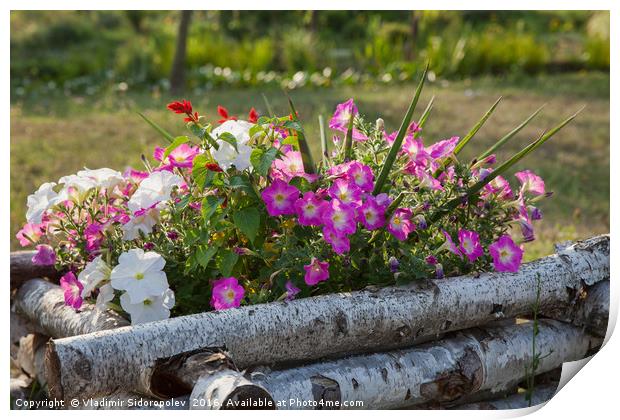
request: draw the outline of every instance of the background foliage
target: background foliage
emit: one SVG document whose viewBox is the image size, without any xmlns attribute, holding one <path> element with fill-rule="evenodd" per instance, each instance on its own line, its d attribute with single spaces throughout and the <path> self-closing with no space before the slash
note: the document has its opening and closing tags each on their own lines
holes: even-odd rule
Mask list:
<svg viewBox="0 0 620 420">
<path fill-rule="evenodd" d="M 395 130 L 413 92 L 412 79 L 427 59 L 431 59 L 433 72 L 420 103 L 436 95 L 436 105 L 424 136 L 426 144 L 454 135 L 464 135 L 500 94 L 504 96 L 501 106 L 477 136 L 470 150 L 483 150 L 546 102 L 545 110 L 503 150 L 504 158 L 583 105 L 587 108 L 553 140 L 524 161 L 520 167 L 531 168 L 542 175 L 555 196 L 542 204 L 546 219 L 539 223 L 538 241 L 528 246 L 528 258 L 550 253 L 554 242 L 609 231 L 609 14 L 605 12 L 358 12 L 324 11 L 258 12 L 202 11 L 193 13 L 187 45 L 187 98 L 212 121 L 217 121 L 216 105 L 225 105 L 234 115 L 245 116 L 252 105 L 262 114 L 267 113 L 261 95 L 265 93 L 277 113 L 289 113 L 281 87 L 298 90 L 292 93 L 315 153 L 319 150 L 317 115 L 330 115 L 336 104 L 352 96 L 370 120 L 383 115 L 388 130 Z M 168 92 L 168 81 L 175 45 L 179 12 L 69 11 L 40 12 L 23 11 L 11 13 L 11 248 L 19 248 L 14 236 L 24 219 L 26 197 L 42 183 L 83 168 L 140 166 L 140 153 L 149 156 L 161 140 L 134 112 L 143 110 L 172 133 L 184 134 L 176 117 L 164 109 L 173 98 Z M 411 25 L 416 20 L 415 38 Z"/>
</svg>

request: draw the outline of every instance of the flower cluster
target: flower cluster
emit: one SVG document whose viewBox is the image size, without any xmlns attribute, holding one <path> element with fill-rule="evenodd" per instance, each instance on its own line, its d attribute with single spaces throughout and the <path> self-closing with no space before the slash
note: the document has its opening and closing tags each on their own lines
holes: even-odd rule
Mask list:
<svg viewBox="0 0 620 420">
<path fill-rule="evenodd" d="M 170 144 L 156 148 L 143 170 L 129 168 L 122 173 L 108 168 L 85 169 L 43 185 L 27 199 L 27 222 L 17 235 L 21 245 L 37 247 L 33 264 L 54 265 L 64 273 L 59 283 L 64 290 L 66 304 L 78 310 L 86 303 L 127 313 L 134 324 L 212 309 L 222 310 L 250 304 L 359 289 L 371 284 L 390 285 L 432 277 L 439 278 L 484 270 L 517 272 L 521 264 L 524 244 L 535 239 L 533 222 L 543 217 L 536 203 L 548 195 L 543 180 L 530 170 L 516 173 L 517 188 L 492 167 L 496 157 L 490 153 L 470 162 L 459 160 L 460 137 L 453 137 L 425 145 L 423 123 L 407 121 L 399 132 L 388 132 L 382 119 L 367 124 L 352 99 L 338 105 L 328 125 L 334 132 L 331 153 L 328 140 L 322 139 L 322 160 L 314 165 L 308 153 L 308 143 L 297 112 L 281 117 L 259 116 L 253 107 L 244 121 L 218 106 L 219 123 L 212 125 L 185 100 L 168 104 L 170 111 L 182 115 L 190 134 L 176 138 L 161 130 Z"/>
</svg>

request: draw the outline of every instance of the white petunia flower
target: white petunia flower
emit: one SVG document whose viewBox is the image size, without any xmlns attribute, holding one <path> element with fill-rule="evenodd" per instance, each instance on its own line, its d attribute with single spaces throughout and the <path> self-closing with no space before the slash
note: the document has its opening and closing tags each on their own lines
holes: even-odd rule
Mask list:
<svg viewBox="0 0 620 420">
<path fill-rule="evenodd" d="M 92 189 L 97 187 L 95 180 L 85 176 L 81 176 L 73 174 L 73 175 L 64 176 L 58 180 L 58 184 L 64 184 L 64 188 L 73 187 L 80 194 L 78 195 L 83 195 Z"/>
<path fill-rule="evenodd" d="M 108 308 L 108 303 L 112 301 L 114 297 L 114 289 L 110 283 L 106 283 L 99 288 L 99 294 L 96 301 L 96 307 L 100 310 L 104 310 Z"/>
<path fill-rule="evenodd" d="M 139 213 L 133 217 L 125 224 L 121 228 L 123 232 L 123 240 L 127 241 L 137 239 L 140 237 L 140 232 L 142 232 L 145 236 L 150 234 L 153 228 L 159 221 L 159 210 L 156 208 L 152 208 Z"/>
<path fill-rule="evenodd" d="M 182 178 L 179 176 L 168 171 L 159 171 L 157 172 L 152 172 L 148 177 L 143 180 L 128 202 L 128 206 L 131 211 L 135 212 L 141 209 L 146 209 L 159 202 L 168 201 L 171 197 L 171 193 L 174 187 L 182 185 Z"/>
<path fill-rule="evenodd" d="M 161 320 L 168 319 L 170 315 L 170 309 L 175 305 L 175 297 L 172 289 L 167 289 L 162 294 L 148 297 L 137 303 L 132 303 L 128 293 L 124 293 L 120 298 L 121 307 L 130 314 L 132 325 Z"/>
<path fill-rule="evenodd" d="M 86 298 L 90 296 L 93 291 L 104 281 L 110 279 L 111 269 L 101 256 L 98 256 L 86 265 L 83 271 L 78 274 L 78 279 L 83 286 L 82 293 L 82 298 Z"/>
<path fill-rule="evenodd" d="M 124 178 L 120 172 L 107 168 L 102 168 L 94 170 L 89 169 L 85 168 L 84 170 L 77 172 L 77 176 L 92 179 L 98 187 L 103 188 L 109 191 L 113 190 L 116 186 L 124 182 Z"/>
<path fill-rule="evenodd" d="M 163 269 L 165 265 L 165 259 L 153 251 L 145 253 L 142 249 L 135 248 L 121 254 L 118 260 L 119 264 L 112 269 L 111 276 L 111 283 L 114 289 L 127 291 L 132 304 L 139 303 L 153 296 L 159 296 L 169 287 L 166 275 Z"/>
<path fill-rule="evenodd" d="M 47 210 L 58 202 L 58 194 L 52 189 L 57 185 L 54 183 L 43 183 L 35 193 L 28 196 L 27 199 L 27 207 L 26 218 L 29 223 L 40 224 L 42 221 L 42 217 Z"/>
<path fill-rule="evenodd" d="M 226 170 L 234 165 L 237 170 L 244 170 L 251 167 L 250 156 L 253 149 L 247 144 L 250 139 L 249 129 L 254 125 L 246 121 L 238 121 L 228 120 L 211 132 L 211 136 L 215 139 L 219 147 L 219 149 L 211 148 L 211 152 L 214 158 L 222 169 Z M 217 140 L 222 133 L 229 133 L 235 137 L 237 144 L 237 150 L 229 143 L 223 140 Z"/>
</svg>

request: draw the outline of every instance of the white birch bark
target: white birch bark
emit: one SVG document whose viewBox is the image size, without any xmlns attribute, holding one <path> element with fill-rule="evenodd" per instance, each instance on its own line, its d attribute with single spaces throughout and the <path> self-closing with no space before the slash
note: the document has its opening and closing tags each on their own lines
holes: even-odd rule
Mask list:
<svg viewBox="0 0 620 420">
<path fill-rule="evenodd" d="M 228 369 L 223 369 L 213 373 L 208 373 L 198 379 L 190 396 L 190 410 L 199 410 L 258 409 L 276 409 L 275 403 L 268 392 L 262 387 L 246 379 L 243 373 Z"/>
<path fill-rule="evenodd" d="M 531 365 L 533 329 L 532 322 L 508 327 L 478 328 L 459 332 L 453 337 L 403 350 L 359 356 L 307 365 L 284 370 L 253 374 L 250 378 L 254 384 L 267 390 L 274 401 L 293 402 L 278 408 L 285 409 L 317 409 L 336 408 L 393 409 L 428 403 L 456 402 L 460 399 L 482 391 L 494 392 L 505 389 L 523 378 L 526 366 Z M 552 320 L 539 321 L 540 334 L 536 337 L 536 352 L 542 356 L 536 374 L 546 372 L 559 366 L 564 362 L 581 359 L 593 348 L 600 345 L 603 340 L 583 333 L 580 328 Z M 363 407 L 348 407 L 342 404 L 346 401 L 363 401 Z"/>
<path fill-rule="evenodd" d="M 517 409 L 536 406 L 548 402 L 556 393 L 558 383 L 546 385 L 536 386 L 532 394 L 531 403 L 526 399 L 524 392 L 516 393 L 505 398 L 466 404 L 450 408 L 454 410 L 502 410 Z"/>
<path fill-rule="evenodd" d="M 35 255 L 36 251 L 18 251 L 16 252 L 11 252 L 10 259 L 10 285 L 12 290 L 19 288 L 23 283 L 31 279 L 45 277 L 55 280 L 59 278 L 59 273 L 55 270 L 54 266 L 39 266 L 32 263 L 32 257 Z"/>
<path fill-rule="evenodd" d="M 205 313 L 52 341 L 48 349 L 47 363 L 51 396 L 61 399 L 83 396 L 103 395 L 117 389 L 134 390 L 150 395 L 153 372 L 161 361 L 179 354 L 205 348 L 225 348 L 238 368 L 255 365 L 319 359 L 323 357 L 385 350 L 410 346 L 425 337 L 484 324 L 491 321 L 529 313 L 537 298 L 537 288 L 540 283 L 540 308 L 545 309 L 571 305 L 575 290 L 609 279 L 609 235 L 604 235 L 574 244 L 554 255 L 523 265 L 519 273 L 491 273 L 438 280 L 404 287 L 327 295 L 287 302 L 280 302 Z"/>
<path fill-rule="evenodd" d="M 127 320 L 111 310 L 100 311 L 94 305 L 85 303 L 79 311 L 65 305 L 63 290 L 58 286 L 40 279 L 32 279 L 23 284 L 14 299 L 14 307 L 15 311 L 37 324 L 51 337 L 58 338 L 82 335 L 102 330 L 116 328 L 129 325 Z"/>
</svg>

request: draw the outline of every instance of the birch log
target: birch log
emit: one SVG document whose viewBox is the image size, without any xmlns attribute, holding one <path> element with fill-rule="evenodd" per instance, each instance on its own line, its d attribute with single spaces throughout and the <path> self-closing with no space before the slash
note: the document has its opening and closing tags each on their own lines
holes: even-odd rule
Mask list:
<svg viewBox="0 0 620 420">
<path fill-rule="evenodd" d="M 50 336 L 56 338 L 75 336 L 130 325 L 127 320 L 114 312 L 109 310 L 97 310 L 94 305 L 85 303 L 78 312 L 65 304 L 63 290 L 58 286 L 40 279 L 32 279 L 23 284 L 19 290 L 14 300 L 14 308 L 19 314 L 36 323 Z"/>
<path fill-rule="evenodd" d="M 276 404 L 267 390 L 261 386 L 249 381 L 242 373 L 229 369 L 223 369 L 213 373 L 207 373 L 199 378 L 190 396 L 190 409 L 213 410 L 260 409 L 276 409 Z"/>
<path fill-rule="evenodd" d="M 239 369 L 254 365 L 319 359 L 323 357 L 407 347 L 423 337 L 485 324 L 490 321 L 529 313 L 537 298 L 537 287 L 540 282 L 540 305 L 543 309 L 572 304 L 573 291 L 609 278 L 609 235 L 604 235 L 577 243 L 561 252 L 524 265 L 518 273 L 490 273 L 439 280 L 403 287 L 327 295 L 286 302 L 280 302 L 205 313 L 69 338 L 50 341 L 46 360 L 51 397 L 66 400 L 76 396 L 97 396 L 121 389 L 150 394 L 154 372 L 161 361 L 178 354 L 204 348 L 225 348 Z"/>
<path fill-rule="evenodd" d="M 498 399 L 467 404 L 450 408 L 454 410 L 500 410 L 517 409 L 536 406 L 547 402 L 556 394 L 558 383 L 546 385 L 536 386 L 532 394 L 531 403 L 526 399 L 525 392 L 516 393 L 505 398 Z"/>
<path fill-rule="evenodd" d="M 577 295 L 575 300 L 575 304 L 565 308 L 554 308 L 543 315 L 575 324 L 573 325 L 581 326 L 591 333 L 604 338 L 607 330 L 609 316 L 610 294 L 610 281 L 604 281 L 581 289 Z"/>
<path fill-rule="evenodd" d="M 320 409 L 333 408 L 396 409 L 420 404 L 454 402 L 477 393 L 507 389 L 522 379 L 527 368 L 532 362 L 532 350 L 533 326 L 531 322 L 507 327 L 478 328 L 457 333 L 452 337 L 408 349 L 353 357 L 264 373 L 256 373 L 250 378 L 255 387 L 264 388 L 274 401 L 285 401 L 279 409 Z M 536 374 L 550 371 L 565 362 L 581 359 L 591 350 L 601 344 L 602 339 L 584 334 L 580 328 L 552 320 L 539 321 L 540 334 L 536 337 L 536 352 L 542 356 Z M 212 381 L 208 386 L 217 387 L 217 381 Z M 354 401 L 363 405 L 345 405 Z M 192 394 L 202 394 L 200 388 Z M 202 387 L 200 381 L 195 387 Z"/>
<path fill-rule="evenodd" d="M 43 266 L 32 264 L 32 258 L 36 252 L 34 251 L 19 251 L 15 252 L 11 252 L 10 259 L 10 285 L 12 290 L 19 288 L 23 283 L 31 279 L 36 278 L 46 277 L 52 280 L 56 280 L 60 277 L 53 265 L 49 266 Z"/>
</svg>

